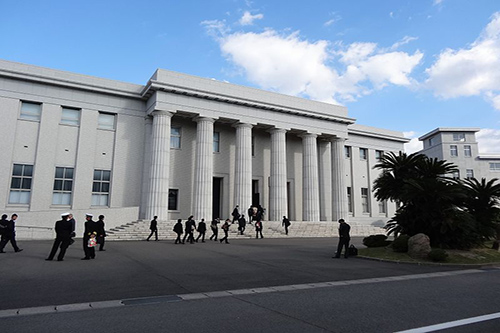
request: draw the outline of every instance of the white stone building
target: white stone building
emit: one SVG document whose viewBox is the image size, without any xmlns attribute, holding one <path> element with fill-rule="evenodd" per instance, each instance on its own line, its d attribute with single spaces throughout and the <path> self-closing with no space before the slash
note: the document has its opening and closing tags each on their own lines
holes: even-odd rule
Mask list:
<svg viewBox="0 0 500 333">
<path fill-rule="evenodd" d="M 483 178 L 490 180 L 494 178 L 500 178 L 500 154 L 490 155 L 483 155 L 479 154 L 479 150 L 475 135 L 480 129 L 478 128 L 438 128 L 420 137 L 419 140 L 423 142 L 423 148 L 419 153 L 424 154 L 429 157 L 447 161 L 452 163 L 457 166 L 458 170 L 452 177 L 464 179 L 467 178 L 475 178 L 479 180 Z"/>
<path fill-rule="evenodd" d="M 81 221 L 85 212 L 106 215 L 107 228 L 140 219 L 148 219 L 157 214 L 161 220 L 185 219 L 190 215 L 208 220 L 216 216 L 227 218 L 236 204 L 245 213 L 250 204 L 259 204 L 266 208 L 265 220 L 280 220 L 284 214 L 294 221 L 335 221 L 340 218 L 372 225 L 382 225 L 394 213 L 394 205 L 374 200 L 371 184 L 378 174 L 372 167 L 383 152 L 403 150 L 403 144 L 408 141 L 398 132 L 357 125 L 345 107 L 313 101 L 159 69 L 144 86 L 0 60 L 0 128 L 3 140 L 0 150 L 0 212 L 20 214 L 18 225 L 42 227 L 52 227 L 62 211 L 72 211 Z"/>
</svg>

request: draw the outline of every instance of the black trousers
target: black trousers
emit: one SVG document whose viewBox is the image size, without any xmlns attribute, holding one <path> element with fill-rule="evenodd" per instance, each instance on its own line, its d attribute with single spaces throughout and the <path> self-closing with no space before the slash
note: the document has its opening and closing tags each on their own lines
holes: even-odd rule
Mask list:
<svg viewBox="0 0 500 333">
<path fill-rule="evenodd" d="M 213 234 L 211 235 L 210 240 L 212 240 L 214 238 L 215 241 L 217 241 L 218 235 L 218 228 L 216 229 L 212 229 Z"/>
<path fill-rule="evenodd" d="M 158 231 L 157 229 L 153 229 L 150 234 L 147 238 L 148 241 L 152 236 L 154 233 L 155 235 L 155 240 L 158 240 Z"/>
<path fill-rule="evenodd" d="M 2 235 L 0 242 L 0 251 L 3 251 L 4 248 L 9 241 L 10 241 L 12 246 L 17 253 L 19 250 L 19 248 L 15 239 L 15 235 Z"/>
<path fill-rule="evenodd" d="M 182 242 L 185 243 L 187 237 L 188 242 L 194 243 L 194 239 L 193 232 L 186 232 Z"/>
<path fill-rule="evenodd" d="M 180 243 L 182 243 L 181 237 L 182 233 L 178 233 L 177 236 L 176 241 L 175 239 L 175 244 Z"/>
<path fill-rule="evenodd" d="M 99 251 L 102 251 L 104 248 L 105 241 L 105 237 L 104 236 L 100 236 L 99 238 L 98 236 L 97 242 L 99 245 Z"/>
<path fill-rule="evenodd" d="M 345 247 L 344 257 L 347 258 L 348 256 L 348 249 L 350 240 L 351 239 L 347 238 L 340 237 L 337 249 L 336 257 L 338 258 L 341 256 L 342 248 Z"/>
<path fill-rule="evenodd" d="M 58 256 L 58 260 L 62 260 L 64 258 L 67 248 L 69 247 L 71 238 L 63 237 L 57 237 L 54 241 L 54 243 L 50 253 L 47 259 L 52 260 L 54 257 L 56 253 L 58 248 L 60 248 L 60 251 Z"/>
<path fill-rule="evenodd" d="M 263 238 L 264 238 L 262 234 L 262 229 L 256 229 L 256 238 L 260 238 L 258 237 L 260 233 L 260 237 Z"/>
<path fill-rule="evenodd" d="M 197 238 L 196 237 L 196 242 L 199 242 L 197 241 L 201 238 L 200 237 L 202 238 L 202 242 L 206 241 L 205 240 L 205 232 L 200 232 Z"/>
<path fill-rule="evenodd" d="M 286 235 L 288 235 L 288 226 L 286 225 L 284 226 L 285 228 Z"/>
<path fill-rule="evenodd" d="M 227 244 L 228 242 L 228 230 L 224 230 L 223 228 L 224 234 L 225 236 L 220 240 L 221 244 L 224 240 Z"/>
</svg>

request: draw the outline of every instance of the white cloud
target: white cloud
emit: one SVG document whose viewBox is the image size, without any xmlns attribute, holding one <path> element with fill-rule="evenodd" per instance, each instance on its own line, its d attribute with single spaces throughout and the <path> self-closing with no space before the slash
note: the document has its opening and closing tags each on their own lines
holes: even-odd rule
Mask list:
<svg viewBox="0 0 500 333">
<path fill-rule="evenodd" d="M 402 46 L 403 45 L 410 43 L 411 41 L 418 40 L 418 37 L 405 36 L 403 39 L 395 43 L 391 46 L 390 50 L 395 50 Z"/>
<path fill-rule="evenodd" d="M 479 150 L 480 154 L 500 154 L 500 130 L 494 129 L 482 129 L 476 134 L 476 138 L 478 142 Z"/>
<path fill-rule="evenodd" d="M 324 26 L 329 26 L 333 24 L 334 22 L 335 24 L 335 19 L 331 19 L 327 21 L 324 23 Z"/>
<path fill-rule="evenodd" d="M 411 141 L 407 143 L 404 144 L 404 149 L 405 153 L 410 154 L 419 151 L 423 149 L 423 144 L 422 142 L 418 140 L 418 136 L 416 132 L 412 131 L 408 131 L 410 132 L 403 132 L 403 135 L 407 138 L 411 139 Z"/>
<path fill-rule="evenodd" d="M 374 43 L 355 43 L 345 46 L 338 43 L 334 45 L 327 40 L 309 41 L 301 38 L 299 32 L 281 34 L 271 29 L 260 33 L 248 32 L 231 32 L 220 27 L 220 21 L 204 24 L 211 35 L 215 35 L 224 56 L 246 75 L 248 79 L 262 88 L 290 95 L 299 96 L 332 103 L 341 103 L 354 100 L 375 90 L 390 84 L 408 86 L 412 81 L 409 75 L 421 59 L 423 55 L 418 51 L 412 55 L 404 52 L 391 52 L 386 49 L 380 48 Z"/>
<path fill-rule="evenodd" d="M 500 109 L 500 12 L 496 12 L 492 17 L 491 21 L 482 32 L 478 39 L 466 48 L 457 50 L 449 49 L 444 50 L 438 57 L 435 63 L 430 67 L 425 70 L 428 75 L 426 82 L 427 87 L 434 90 L 434 94 L 445 99 L 463 96 L 482 96 L 487 100 L 498 110 Z"/>
<path fill-rule="evenodd" d="M 392 12 L 390 12 L 389 15 L 391 18 L 394 18 L 394 13 Z"/>
<path fill-rule="evenodd" d="M 433 5 L 435 6 L 439 5 L 444 1 L 442 0 L 433 0 Z"/>
<path fill-rule="evenodd" d="M 248 11 L 245 11 L 242 17 L 240 18 L 239 23 L 242 25 L 252 25 L 254 21 L 259 19 L 263 19 L 263 14 L 259 14 L 253 15 Z"/>
</svg>

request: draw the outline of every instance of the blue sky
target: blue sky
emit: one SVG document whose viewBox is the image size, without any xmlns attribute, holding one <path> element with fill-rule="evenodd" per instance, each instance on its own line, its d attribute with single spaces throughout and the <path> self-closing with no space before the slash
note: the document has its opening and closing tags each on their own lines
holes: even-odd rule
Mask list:
<svg viewBox="0 0 500 333">
<path fill-rule="evenodd" d="M 350 114 L 360 124 L 402 131 L 410 137 L 417 137 L 438 127 L 480 127 L 478 138 L 482 153 L 500 153 L 500 2 L 496 0 L 370 0 L 251 1 L 247 0 L 179 1 L 4 1 L 0 2 L 0 58 L 13 61 L 140 84 L 145 84 L 156 69 L 160 68 L 347 106 Z M 408 149 L 412 152 L 419 144 L 414 139 Z"/>
</svg>

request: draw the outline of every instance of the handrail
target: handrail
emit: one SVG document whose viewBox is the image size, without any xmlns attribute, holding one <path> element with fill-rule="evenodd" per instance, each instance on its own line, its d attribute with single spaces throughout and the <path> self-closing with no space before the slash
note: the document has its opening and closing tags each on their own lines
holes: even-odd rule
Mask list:
<svg viewBox="0 0 500 333">
<path fill-rule="evenodd" d="M 37 229 L 51 230 L 54 228 L 48 227 L 32 226 L 16 225 L 16 229 L 20 228 Z"/>
</svg>

